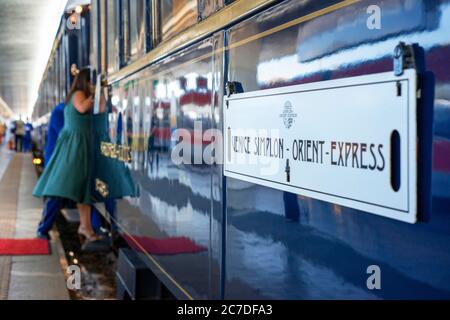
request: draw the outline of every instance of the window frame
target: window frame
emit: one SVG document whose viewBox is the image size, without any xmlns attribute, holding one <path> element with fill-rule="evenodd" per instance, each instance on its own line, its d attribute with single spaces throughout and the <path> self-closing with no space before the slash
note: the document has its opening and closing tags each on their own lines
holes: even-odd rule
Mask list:
<svg viewBox="0 0 450 320">
<path fill-rule="evenodd" d="M 170 41 L 175 35 L 173 35 L 165 39 L 163 38 L 163 34 L 162 30 L 163 26 L 162 18 L 161 1 L 157 0 L 152 0 L 153 4 L 155 5 L 154 10 L 155 14 L 154 16 L 155 24 L 154 31 L 156 34 L 153 45 L 155 47 L 163 43 Z M 201 9 L 202 5 L 201 0 L 195 0 L 196 4 L 196 13 L 197 17 L 194 23 L 188 27 L 186 28 L 190 28 L 198 24 L 201 20 Z M 190 1 L 188 0 L 183 0 L 186 1 Z"/>
<path fill-rule="evenodd" d="M 121 15 L 122 8 L 121 6 L 122 0 L 110 0 L 108 1 L 104 1 L 105 7 L 105 30 L 106 28 L 105 37 L 106 35 L 105 43 L 106 47 L 104 48 L 106 57 L 106 70 L 107 74 L 116 72 L 122 68 L 122 40 Z M 111 7 L 115 7 L 114 10 L 114 30 L 110 30 L 110 18 L 109 11 Z M 111 40 L 114 41 L 114 45 L 113 52 L 118 55 L 111 60 L 110 51 Z M 113 39 L 110 39 L 112 35 Z M 111 65 L 112 60 L 113 62 Z"/>
<path fill-rule="evenodd" d="M 152 6 L 148 5 L 153 1 L 149 0 L 120 0 L 120 9 L 119 26 L 120 24 L 122 38 L 121 39 L 122 52 L 121 59 L 121 68 L 133 63 L 138 60 L 153 48 L 151 37 L 153 33 L 152 22 Z M 142 13 L 142 30 L 136 30 L 137 39 L 136 43 L 142 42 L 142 47 L 138 48 L 136 53 L 132 54 L 131 51 L 133 44 L 131 43 L 132 39 L 131 34 L 131 23 L 136 23 L 136 21 L 132 21 L 131 4 L 130 6 L 131 1 L 142 1 L 143 12 Z M 139 35 L 144 38 L 140 40 Z"/>
</svg>

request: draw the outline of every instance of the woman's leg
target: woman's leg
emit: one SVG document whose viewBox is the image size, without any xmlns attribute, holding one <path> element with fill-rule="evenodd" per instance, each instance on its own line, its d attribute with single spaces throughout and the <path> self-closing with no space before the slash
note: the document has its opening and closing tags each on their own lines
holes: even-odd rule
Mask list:
<svg viewBox="0 0 450 320">
<path fill-rule="evenodd" d="M 95 234 L 91 224 L 91 216 L 90 218 L 91 212 L 91 206 L 89 205 L 78 203 L 77 206 L 79 211 L 80 219 L 80 228 L 85 235 L 89 237 L 94 236 Z"/>
</svg>

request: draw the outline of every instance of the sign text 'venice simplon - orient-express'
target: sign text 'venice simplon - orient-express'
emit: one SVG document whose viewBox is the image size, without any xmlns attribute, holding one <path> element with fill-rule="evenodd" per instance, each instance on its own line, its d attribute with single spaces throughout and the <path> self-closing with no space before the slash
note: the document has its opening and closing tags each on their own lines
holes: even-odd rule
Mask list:
<svg viewBox="0 0 450 320">
<path fill-rule="evenodd" d="M 385 73 L 231 95 L 225 99 L 224 115 L 225 143 L 224 172 L 226 176 L 339 204 L 361 210 L 412 223 L 416 222 L 417 210 L 416 106 L 416 71 L 408 70 L 401 76 L 395 76 L 391 73 Z"/>
<path fill-rule="evenodd" d="M 244 153 L 249 155 L 260 156 L 283 159 L 288 156 L 297 161 L 331 165 L 381 171 L 385 170 L 385 164 L 384 145 L 380 143 L 365 143 L 334 141 L 293 139 L 291 147 L 285 146 L 285 138 L 277 138 L 256 136 L 252 141 L 250 136 L 237 136 L 232 136 L 232 147 L 234 153 Z M 288 151 L 291 154 L 287 155 Z"/>
</svg>

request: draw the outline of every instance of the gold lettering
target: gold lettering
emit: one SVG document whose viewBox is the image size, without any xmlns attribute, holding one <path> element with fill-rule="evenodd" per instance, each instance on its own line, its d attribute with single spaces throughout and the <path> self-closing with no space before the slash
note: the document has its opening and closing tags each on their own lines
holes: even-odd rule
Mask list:
<svg viewBox="0 0 450 320">
<path fill-rule="evenodd" d="M 101 154 L 106 157 L 109 157 L 109 154 L 108 143 L 104 142 L 101 142 Z"/>
<path fill-rule="evenodd" d="M 101 153 L 103 156 L 118 160 L 122 162 L 131 162 L 132 158 L 131 153 L 132 149 L 128 146 L 118 145 L 111 143 L 105 142 L 101 142 L 100 149 L 101 147 Z"/>
<path fill-rule="evenodd" d="M 109 195 L 109 192 L 108 187 L 106 183 L 97 178 L 95 181 L 96 191 L 98 191 L 101 196 L 105 198 Z"/>
</svg>

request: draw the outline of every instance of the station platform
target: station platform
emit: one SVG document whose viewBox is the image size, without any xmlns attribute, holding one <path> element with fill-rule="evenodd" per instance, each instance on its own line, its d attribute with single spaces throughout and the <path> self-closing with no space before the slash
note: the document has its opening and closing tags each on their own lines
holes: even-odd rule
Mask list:
<svg viewBox="0 0 450 320">
<path fill-rule="evenodd" d="M 41 217 L 43 205 L 42 201 L 32 196 L 32 191 L 38 177 L 33 166 L 31 154 L 17 153 L 8 150 L 4 147 L 0 147 L 0 239 L 10 238 L 19 239 L 31 239 L 36 237 L 36 229 Z M 62 246 L 56 233 L 53 233 L 50 243 L 50 255 L 10 256 L 0 254 L 0 300 L 66 300 L 70 299 L 61 263 L 63 262 Z"/>
</svg>

